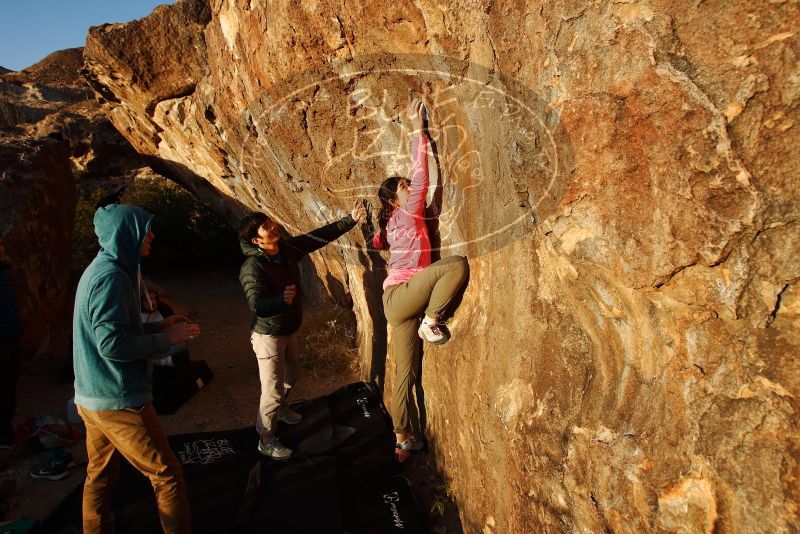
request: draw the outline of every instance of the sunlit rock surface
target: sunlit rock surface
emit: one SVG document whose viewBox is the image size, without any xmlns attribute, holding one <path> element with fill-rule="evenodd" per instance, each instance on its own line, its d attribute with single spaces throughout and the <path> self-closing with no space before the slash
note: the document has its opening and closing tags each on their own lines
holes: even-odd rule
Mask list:
<svg viewBox="0 0 800 534">
<path fill-rule="evenodd" d="M 25 139 L 52 138 L 64 141 L 74 175 L 79 182 L 109 181 L 147 165 L 145 159 L 134 151 L 126 139 L 112 126 L 90 87 L 80 72 L 83 66 L 82 48 L 73 48 L 52 53 L 38 63 L 19 72 L 0 73 L 0 141 L 4 142 L 12 138 Z"/>
<path fill-rule="evenodd" d="M 796 2 L 772 2 L 768 9 L 742 2 L 635 1 L 597 2 L 284 2 L 178 1 L 137 22 L 92 28 L 84 52 L 88 80 L 105 102 L 112 121 L 138 151 L 158 158 L 181 183 L 214 186 L 231 217 L 252 209 L 267 209 L 294 234 L 345 214 L 354 197 L 371 196 L 384 176 L 409 172 L 408 124 L 402 113 L 411 89 L 428 100 L 434 149 L 431 228 L 444 254 L 466 254 L 472 267 L 470 283 L 451 327 L 456 337 L 442 348 L 426 348 L 423 376 L 426 434 L 468 532 L 793 532 L 797 527 L 800 468 L 798 329 L 800 250 L 798 187 L 799 15 Z M 364 227 L 314 259 L 317 272 L 336 300 L 352 303 L 358 321 L 364 376 L 380 375 L 387 337 L 379 301 L 384 259 L 365 249 Z"/>
</svg>

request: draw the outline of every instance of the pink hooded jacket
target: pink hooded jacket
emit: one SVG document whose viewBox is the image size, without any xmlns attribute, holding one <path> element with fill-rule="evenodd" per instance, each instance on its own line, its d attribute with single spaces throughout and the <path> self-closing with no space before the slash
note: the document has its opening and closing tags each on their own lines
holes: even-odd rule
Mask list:
<svg viewBox="0 0 800 534">
<path fill-rule="evenodd" d="M 406 282 L 431 263 L 430 244 L 425 218 L 425 205 L 429 184 L 427 153 L 428 141 L 426 136 L 422 135 L 412 141 L 412 178 L 408 198 L 405 205 L 395 210 L 388 221 L 386 229 L 390 252 L 389 273 L 383 284 L 384 290 L 390 286 Z M 379 232 L 373 238 L 373 247 L 381 248 Z"/>
</svg>

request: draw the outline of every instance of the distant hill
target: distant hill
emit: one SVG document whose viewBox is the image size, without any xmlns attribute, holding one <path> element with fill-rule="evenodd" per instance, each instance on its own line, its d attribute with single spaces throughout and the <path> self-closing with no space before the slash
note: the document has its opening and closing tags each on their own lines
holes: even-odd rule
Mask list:
<svg viewBox="0 0 800 534">
<path fill-rule="evenodd" d="M 12 79 L 17 77 L 21 80 L 51 86 L 82 86 L 86 85 L 79 72 L 83 64 L 82 52 L 84 48 L 72 48 L 53 52 L 37 63 L 12 75 Z M 6 70 L 0 74 L 11 72 Z"/>
<path fill-rule="evenodd" d="M 94 114 L 100 110 L 92 98 L 91 89 L 82 77 L 79 71 L 83 66 L 82 47 L 53 52 L 37 63 L 20 71 L 10 71 L 0 74 L 0 112 L 0 127 L 18 127 L 25 124 L 38 128 L 44 126 L 51 127 L 50 121 L 39 123 L 45 118 L 69 107 L 78 107 L 71 112 L 87 116 Z"/>
<path fill-rule="evenodd" d="M 138 169 L 146 165 L 108 120 L 92 90 L 80 73 L 83 63 L 82 48 L 72 48 L 51 53 L 39 62 L 22 70 L 0 74 L 0 145 L 12 138 L 32 140 L 49 137 L 65 141 L 75 176 L 88 179 L 95 177 L 114 179 L 133 169 Z"/>
<path fill-rule="evenodd" d="M 1 66 L 0 67 L 0 75 L 7 74 L 5 73 L 13 72 L 12 70 L 5 68 Z"/>
</svg>

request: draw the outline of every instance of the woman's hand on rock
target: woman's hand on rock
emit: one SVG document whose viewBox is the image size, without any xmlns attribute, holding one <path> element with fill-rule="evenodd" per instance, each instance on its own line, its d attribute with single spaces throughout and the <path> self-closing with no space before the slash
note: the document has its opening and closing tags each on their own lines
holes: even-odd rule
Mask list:
<svg viewBox="0 0 800 534">
<path fill-rule="evenodd" d="M 423 114 L 425 110 L 425 106 L 421 99 L 415 97 L 411 99 L 408 108 L 408 115 L 412 126 L 412 130 L 416 133 L 421 133 L 423 125 Z"/>
</svg>

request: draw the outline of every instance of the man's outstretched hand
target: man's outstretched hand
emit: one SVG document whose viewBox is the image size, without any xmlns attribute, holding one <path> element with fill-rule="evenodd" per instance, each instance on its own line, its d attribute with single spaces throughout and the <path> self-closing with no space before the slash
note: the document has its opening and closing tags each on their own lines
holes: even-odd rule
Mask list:
<svg viewBox="0 0 800 534">
<path fill-rule="evenodd" d="M 365 218 L 366 214 L 366 209 L 363 200 L 357 199 L 354 203 L 352 208 L 351 215 L 355 222 L 359 223 Z"/>
</svg>

